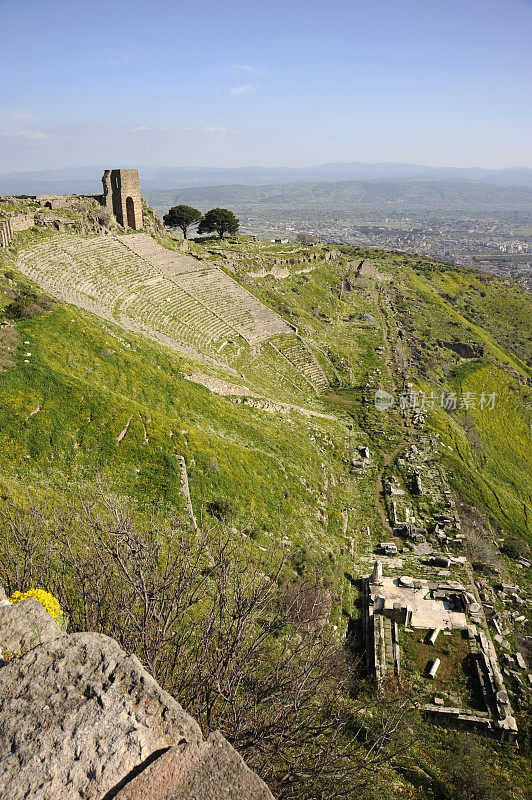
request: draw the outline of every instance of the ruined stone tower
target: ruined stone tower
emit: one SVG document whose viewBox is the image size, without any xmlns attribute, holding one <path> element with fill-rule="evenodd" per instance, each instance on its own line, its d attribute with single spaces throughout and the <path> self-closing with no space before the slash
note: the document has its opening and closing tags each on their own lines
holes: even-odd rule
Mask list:
<svg viewBox="0 0 532 800">
<path fill-rule="evenodd" d="M 138 230 L 142 228 L 142 205 L 138 169 L 115 169 L 105 171 L 102 179 L 103 187 L 103 202 L 110 214 L 114 216 L 117 222 L 123 226 Z"/>
</svg>

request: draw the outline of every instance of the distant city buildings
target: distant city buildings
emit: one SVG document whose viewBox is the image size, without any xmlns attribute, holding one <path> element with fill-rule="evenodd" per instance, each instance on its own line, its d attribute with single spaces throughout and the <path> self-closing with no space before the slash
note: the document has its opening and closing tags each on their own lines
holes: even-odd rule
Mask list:
<svg viewBox="0 0 532 800">
<path fill-rule="evenodd" d="M 442 212 L 441 216 L 433 212 L 406 212 L 396 213 L 375 211 L 362 213 L 314 212 L 287 213 L 280 210 L 246 218 L 245 209 L 239 210 L 244 230 L 272 241 L 293 240 L 299 232 L 311 233 L 322 241 L 342 243 L 362 247 L 401 251 L 460 265 L 478 268 L 520 282 L 527 290 L 532 290 L 532 234 L 532 225 L 527 212 L 519 216 L 476 213 L 471 217 L 464 211 Z"/>
</svg>

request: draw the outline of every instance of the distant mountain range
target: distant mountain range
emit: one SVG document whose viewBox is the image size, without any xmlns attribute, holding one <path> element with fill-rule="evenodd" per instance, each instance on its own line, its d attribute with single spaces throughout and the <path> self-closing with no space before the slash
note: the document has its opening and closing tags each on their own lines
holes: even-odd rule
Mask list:
<svg viewBox="0 0 532 800">
<path fill-rule="evenodd" d="M 281 212 L 298 211 L 311 212 L 370 211 L 397 210 L 460 211 L 523 211 L 532 212 L 532 186 L 502 186 L 471 181 L 344 181 L 340 182 L 317 182 L 252 186 L 238 185 L 226 185 L 169 190 L 142 190 L 146 200 L 160 214 L 165 213 L 171 205 L 182 204 L 192 205 L 203 211 L 216 206 L 228 207 L 238 213 L 257 215 L 272 211 Z"/>
<path fill-rule="evenodd" d="M 433 167 L 421 165 L 385 162 L 374 164 L 355 162 L 351 163 L 334 163 L 302 168 L 260 167 L 254 166 L 231 168 L 197 167 L 139 167 L 143 193 L 154 190 L 175 190 L 189 188 L 235 185 L 250 186 L 358 181 L 369 182 L 469 182 L 486 183 L 496 186 L 521 186 L 532 187 L 532 169 L 517 167 L 499 170 L 476 168 Z M 52 169 L 30 172 L 12 172 L 0 174 L 0 194 L 93 193 L 99 192 L 104 166 Z M 112 164 L 107 166 L 129 166 Z"/>
</svg>

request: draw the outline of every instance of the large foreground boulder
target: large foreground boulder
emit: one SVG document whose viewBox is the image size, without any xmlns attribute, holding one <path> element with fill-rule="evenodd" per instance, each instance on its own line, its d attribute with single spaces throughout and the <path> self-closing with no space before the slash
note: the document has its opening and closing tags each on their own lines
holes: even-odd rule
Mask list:
<svg viewBox="0 0 532 800">
<path fill-rule="evenodd" d="M 30 797 L 35 800 L 99 799 L 121 779 L 157 752 L 182 742 L 200 742 L 202 738 L 199 726 L 172 697 L 162 690 L 134 656 L 127 656 L 113 639 L 97 634 L 85 633 L 55 638 L 34 648 L 21 657 L 13 659 L 0 670 L 0 743 L 1 753 L 0 796 L 16 800 Z"/>
<path fill-rule="evenodd" d="M 251 798 L 258 800 L 273 800 L 271 793 L 263 781 L 246 766 L 240 756 L 219 732 L 215 732 L 205 741 L 188 745 L 184 748 L 178 747 L 171 748 L 150 765 L 139 775 L 129 782 L 118 793 L 112 793 L 105 800 L 175 800 L 225 800 L 231 799 L 240 800 Z"/>
<path fill-rule="evenodd" d="M 90 633 L 65 635 L 38 602 L 26 600 L 16 604 L 0 604 L 0 645 L 7 662 L 0 667 L 0 797 L 18 800 L 148 800 L 214 800 L 225 798 L 273 800 L 265 784 L 247 768 L 241 758 L 219 733 L 204 741 L 199 726 L 168 693 L 164 691 L 142 666 L 136 657 L 125 653 L 114 640 L 102 635 Z"/>
</svg>

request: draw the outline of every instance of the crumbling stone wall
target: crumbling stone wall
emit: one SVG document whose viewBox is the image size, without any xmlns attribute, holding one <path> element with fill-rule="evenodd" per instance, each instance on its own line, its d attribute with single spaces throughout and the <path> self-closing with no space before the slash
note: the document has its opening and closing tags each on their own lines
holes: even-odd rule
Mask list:
<svg viewBox="0 0 532 800">
<path fill-rule="evenodd" d="M 107 209 L 115 218 L 120 225 L 137 230 L 141 229 L 143 225 L 142 214 L 142 203 L 138 171 L 134 169 L 105 170 L 102 180 L 103 186 L 103 203 Z"/>
<path fill-rule="evenodd" d="M 12 214 L 8 216 L 0 218 L 0 247 L 7 247 L 12 240 L 14 233 L 28 229 L 34 226 L 35 222 L 34 214 Z"/>
<path fill-rule="evenodd" d="M 27 230 L 35 225 L 35 221 L 34 214 L 14 214 L 10 219 L 11 229 L 13 233 L 20 231 Z"/>
<path fill-rule="evenodd" d="M 114 222 L 127 229 L 141 230 L 144 226 L 143 209 L 138 170 L 134 169 L 105 170 L 102 180 L 103 186 L 103 194 L 85 195 L 70 194 L 60 195 L 21 195 L 0 198 L 0 201 L 31 201 L 34 205 L 38 203 L 43 208 L 60 211 L 69 210 L 76 212 L 86 219 L 77 220 L 77 230 L 87 233 L 100 232 L 100 228 Z M 34 213 L 26 214 L 18 214 L 6 213 L 0 219 L 0 247 L 7 247 L 11 241 L 15 232 L 24 230 L 36 224 L 53 224 L 57 221 L 56 229 L 64 229 L 69 222 L 68 218 L 54 219 L 42 216 L 36 220 Z M 147 209 L 147 228 L 153 230 L 163 230 L 162 224 L 156 223 L 152 209 Z M 108 211 L 102 214 L 101 205 Z"/>
</svg>

